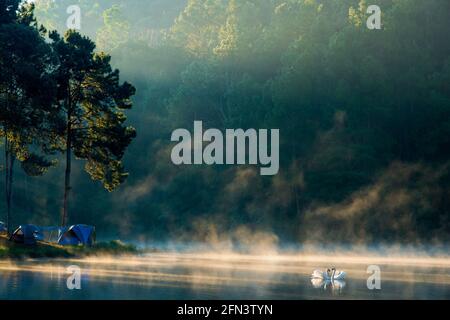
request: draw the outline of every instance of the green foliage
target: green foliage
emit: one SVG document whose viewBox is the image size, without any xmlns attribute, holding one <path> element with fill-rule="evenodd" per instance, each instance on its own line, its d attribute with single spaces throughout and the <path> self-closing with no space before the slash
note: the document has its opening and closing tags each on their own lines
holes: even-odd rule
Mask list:
<svg viewBox="0 0 450 320">
<path fill-rule="evenodd" d="M 26 259 L 30 258 L 34 259 L 39 258 L 69 258 L 73 257 L 78 258 L 89 256 L 114 255 L 114 256 L 138 254 L 142 252 L 137 247 L 131 244 L 125 244 L 119 240 L 115 240 L 107 242 L 100 242 L 92 246 L 62 246 L 48 243 L 40 242 L 35 246 L 28 246 L 20 244 L 16 244 L 9 241 L 5 238 L 0 236 L 0 259 Z"/>
<path fill-rule="evenodd" d="M 80 254 L 99 255 L 103 255 L 110 254 L 112 255 L 137 254 L 141 252 L 135 245 L 131 244 L 127 244 L 119 240 L 112 240 L 108 242 L 102 242 L 98 243 L 91 247 L 82 246 L 80 247 L 76 247 L 72 248 L 75 254 L 82 253 Z"/>
<path fill-rule="evenodd" d="M 124 125 L 126 118 L 123 110 L 133 107 L 130 98 L 135 92 L 135 88 L 128 83 L 119 84 L 119 71 L 111 69 L 109 56 L 103 53 L 94 53 L 95 43 L 74 31 L 68 31 L 63 39 L 55 30 L 47 34 L 45 27 L 39 27 L 34 15 L 35 4 L 17 1 L 1 1 L 0 6 L 0 84 L 0 137 L 4 139 L 5 163 L 3 167 L 5 172 L 6 220 L 9 231 L 11 226 L 12 191 L 15 160 L 19 161 L 24 172 L 30 176 L 42 176 L 52 166 L 56 165 L 56 160 L 48 160 L 46 156 L 55 155 L 57 151 L 66 151 L 66 167 L 64 205 L 64 216 L 67 215 L 68 190 L 70 190 L 71 159 L 72 151 L 78 157 L 87 161 L 86 170 L 94 180 L 101 180 L 107 190 L 112 191 L 125 181 L 127 175 L 121 161 L 128 146 L 136 135 L 136 130 L 132 127 Z"/>
<path fill-rule="evenodd" d="M 109 51 L 113 50 L 117 48 L 128 41 L 129 33 L 130 26 L 122 14 L 119 6 L 113 5 L 112 7 L 104 11 L 103 14 L 104 26 L 98 30 L 97 35 L 97 42 L 99 49 L 105 51 Z"/>
<path fill-rule="evenodd" d="M 126 117 L 122 110 L 131 108 L 132 104 L 130 98 L 135 92 L 134 87 L 127 82 L 119 84 L 119 71 L 111 69 L 109 56 L 103 53 L 94 53 L 95 44 L 87 38 L 74 31 L 68 31 L 63 39 L 56 33 L 52 33 L 51 38 L 59 60 L 57 75 L 59 87 L 58 102 L 66 120 L 66 128 L 60 138 L 65 142 L 61 144 L 66 146 L 65 150 L 72 149 L 76 157 L 87 161 L 86 170 L 94 180 L 101 180 L 108 190 L 112 191 L 125 180 L 126 176 L 121 160 L 126 149 L 136 135 L 135 129 L 124 125 Z"/>
<path fill-rule="evenodd" d="M 21 0 L 1 0 L 0 3 L 0 24 L 3 24 L 10 23 L 16 20 L 17 16 L 16 15 Z"/>
<path fill-rule="evenodd" d="M 81 214 L 93 223 L 101 222 L 124 235 L 142 234 L 144 238 L 195 238 L 201 226 L 211 223 L 224 234 L 243 224 L 253 229 L 271 230 L 283 240 L 305 241 L 311 238 L 325 240 L 333 233 L 335 241 L 448 241 L 450 232 L 448 193 L 450 182 L 448 178 L 450 111 L 450 43 L 447 38 L 450 27 L 450 2 L 438 0 L 377 0 L 372 2 L 382 7 L 382 30 L 367 30 L 366 25 L 368 1 L 352 0 L 327 1 L 323 0 L 197 0 L 160 2 L 161 9 L 152 13 L 171 12 L 176 19 L 145 19 L 157 1 L 116 0 L 108 2 L 96 1 L 91 4 L 98 14 L 87 17 L 85 33 L 95 35 L 99 28 L 107 28 L 102 13 L 114 13 L 118 20 L 109 26 L 127 24 L 130 30 L 127 37 L 111 37 L 113 62 L 139 89 L 134 101 L 142 107 L 127 113 L 140 132 L 125 161 L 131 173 L 120 195 L 112 197 L 95 191 L 83 179 L 78 182 L 83 188 L 77 203 Z M 171 131 L 180 127 L 190 128 L 194 120 L 203 120 L 206 126 L 220 128 L 281 128 L 281 172 L 272 178 L 257 177 L 251 168 L 211 167 L 180 168 L 171 166 L 168 143 Z M 123 132 L 118 136 L 130 136 L 117 114 L 112 116 L 114 125 L 89 133 L 89 140 L 74 139 L 80 157 L 86 158 L 86 152 L 100 143 L 99 152 L 93 153 L 97 160 L 88 162 L 87 170 L 95 179 L 112 181 L 113 187 L 121 177 L 104 169 L 112 166 L 114 173 L 122 172 L 119 163 L 106 161 L 105 155 L 122 153 L 110 149 L 100 137 L 106 131 Z M 139 31 L 152 29 L 162 35 L 156 45 Z M 344 216 L 341 207 L 352 213 Z M 323 233 L 311 235 L 318 228 Z M 158 26 L 148 21 L 160 21 Z"/>
<path fill-rule="evenodd" d="M 50 161 L 43 157 L 35 154 L 28 154 L 21 163 L 22 168 L 25 173 L 29 176 L 41 176 L 46 173 L 49 168 L 56 165 L 56 161 Z"/>
<path fill-rule="evenodd" d="M 6 217 L 8 232 L 11 227 L 11 208 L 14 168 L 15 160 L 21 161 L 23 170 L 34 175 L 41 175 L 52 163 L 44 158 L 48 153 L 46 146 L 51 135 L 48 129 L 51 125 L 53 95 L 56 91 L 56 86 L 51 71 L 52 62 L 54 57 L 51 50 L 42 35 L 44 28 L 38 28 L 33 13 L 34 6 L 30 4 L 25 4 L 19 7 L 19 1 L 1 1 L 0 6 L 0 41 L 2 45 L 0 49 L 0 136 L 4 142 L 4 163 L 5 179 Z"/>
</svg>

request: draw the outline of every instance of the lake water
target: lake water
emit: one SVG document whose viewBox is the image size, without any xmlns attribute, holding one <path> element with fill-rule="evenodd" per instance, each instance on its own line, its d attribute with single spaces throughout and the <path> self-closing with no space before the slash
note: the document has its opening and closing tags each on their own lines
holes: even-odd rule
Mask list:
<svg viewBox="0 0 450 320">
<path fill-rule="evenodd" d="M 73 259 L 43 260 L 17 262 L 0 261 L 0 299 L 136 299 L 140 300 L 155 299 L 343 299 L 450 299 L 450 258 L 398 258 L 351 256 L 303 255 L 275 255 L 267 256 L 228 254 L 172 253 L 158 253 L 137 257 Z M 332 284 L 312 283 L 310 275 L 315 268 L 324 269 L 332 265 L 346 271 L 348 275 L 346 281 Z M 379 265 L 381 272 L 381 290 L 368 290 L 367 285 L 367 269 L 368 265 Z M 68 290 L 67 279 L 70 275 L 66 270 L 71 264 L 81 268 L 81 290 Z"/>
</svg>

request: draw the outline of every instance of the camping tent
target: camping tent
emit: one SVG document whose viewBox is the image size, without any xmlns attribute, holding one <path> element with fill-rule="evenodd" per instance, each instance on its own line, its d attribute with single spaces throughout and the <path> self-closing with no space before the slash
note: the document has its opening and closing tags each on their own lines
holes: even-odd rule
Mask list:
<svg viewBox="0 0 450 320">
<path fill-rule="evenodd" d="M 62 232 L 58 240 L 58 244 L 63 245 L 92 245 L 95 241 L 95 227 L 86 225 L 73 225 L 66 230 L 68 231 Z"/>
<path fill-rule="evenodd" d="M 21 225 L 13 232 L 10 238 L 10 240 L 15 242 L 17 243 L 21 243 L 27 245 L 35 245 L 39 239 L 40 241 L 41 236 L 39 230 L 39 228 L 33 225 Z"/>
<path fill-rule="evenodd" d="M 51 243 L 57 243 L 61 235 L 62 234 L 68 230 L 68 228 L 67 227 L 47 226 L 40 226 L 39 229 L 42 236 L 42 241 L 48 242 Z"/>
</svg>

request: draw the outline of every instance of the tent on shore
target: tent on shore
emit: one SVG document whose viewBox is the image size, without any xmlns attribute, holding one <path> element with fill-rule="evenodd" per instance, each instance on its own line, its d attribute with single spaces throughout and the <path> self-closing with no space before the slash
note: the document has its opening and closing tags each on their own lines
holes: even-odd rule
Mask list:
<svg viewBox="0 0 450 320">
<path fill-rule="evenodd" d="M 42 240 L 42 235 L 40 232 L 39 228 L 33 225 L 21 225 L 13 232 L 10 238 L 10 241 L 15 241 L 13 242 L 28 245 L 36 245 L 38 240 Z"/>
<path fill-rule="evenodd" d="M 86 225 L 73 225 L 69 227 L 40 227 L 28 224 L 29 225 L 21 225 L 14 231 L 10 237 L 10 241 L 17 243 L 29 245 L 35 245 L 38 241 L 42 241 L 60 244 L 61 245 L 86 245 L 90 246 L 94 244 L 96 239 L 95 227 Z M 4 224 L 0 224 L 0 233 Z"/>
<path fill-rule="evenodd" d="M 91 246 L 95 241 L 95 227 L 86 225 L 73 225 L 66 230 L 61 232 L 60 236 L 58 240 L 58 244 L 63 245 L 87 245 Z"/>
</svg>

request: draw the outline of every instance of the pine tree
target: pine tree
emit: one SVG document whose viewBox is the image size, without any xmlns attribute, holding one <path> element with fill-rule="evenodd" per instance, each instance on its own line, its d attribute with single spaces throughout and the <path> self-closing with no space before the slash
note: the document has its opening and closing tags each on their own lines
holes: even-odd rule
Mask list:
<svg viewBox="0 0 450 320">
<path fill-rule="evenodd" d="M 45 30 L 39 29 L 33 15 L 34 5 L 23 5 L 19 7 L 19 1 L 0 1 L 0 41 L 2 45 L 0 49 L 0 135 L 4 143 L 5 198 L 6 202 L 6 226 L 9 234 L 11 227 L 11 214 L 14 165 L 18 160 L 27 174 L 34 176 L 43 174 L 53 163 L 44 157 L 48 152 L 47 146 L 49 134 L 49 127 L 48 120 L 51 119 L 53 93 L 55 88 L 49 66 L 52 60 L 52 53 L 42 34 Z"/>
<path fill-rule="evenodd" d="M 60 225 L 65 226 L 68 220 L 69 206 L 69 199 L 71 188 L 72 153 L 78 158 L 86 161 L 85 170 L 93 180 L 101 181 L 104 186 L 108 191 L 112 191 L 125 181 L 127 174 L 122 163 L 122 159 L 126 149 L 136 135 L 135 129 L 124 124 L 127 119 L 123 110 L 132 108 L 132 103 L 130 99 L 135 93 L 135 88 L 128 83 L 119 84 L 119 70 L 113 70 L 110 65 L 111 57 L 103 53 L 95 53 L 95 43 L 71 29 L 63 38 L 56 32 L 52 32 L 50 37 L 53 41 L 52 45 L 59 59 L 57 72 L 58 92 L 58 105 L 65 118 L 65 127 L 60 137 L 61 145 L 60 150 L 65 152 L 66 158 L 64 201 Z"/>
</svg>

